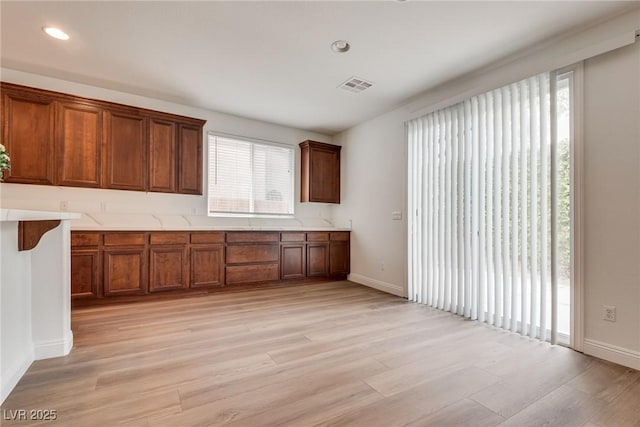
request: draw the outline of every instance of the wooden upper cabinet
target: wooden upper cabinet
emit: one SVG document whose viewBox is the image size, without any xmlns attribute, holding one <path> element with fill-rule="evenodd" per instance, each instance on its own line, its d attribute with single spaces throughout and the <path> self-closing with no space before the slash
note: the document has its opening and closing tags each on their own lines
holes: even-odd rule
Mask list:
<svg viewBox="0 0 640 427">
<path fill-rule="evenodd" d="M 281 245 L 281 263 L 280 267 L 281 271 L 281 279 L 304 278 L 306 273 L 306 245 L 302 243 L 295 244 L 290 243 Z"/>
<path fill-rule="evenodd" d="M 176 125 L 174 122 L 157 119 L 152 118 L 149 123 L 149 191 L 174 193 L 176 190 L 176 168 L 177 164 L 176 159 Z"/>
<path fill-rule="evenodd" d="M 307 271 L 307 277 L 324 277 L 328 275 L 329 271 L 329 243 L 307 243 L 307 257 L 306 261 Z"/>
<path fill-rule="evenodd" d="M 202 195 L 202 127 L 180 124 L 178 128 L 178 144 L 179 148 L 178 161 L 178 192 L 185 194 L 193 194 Z"/>
<path fill-rule="evenodd" d="M 311 202 L 340 203 L 340 146 L 323 143 L 308 140 L 300 143 L 301 151 L 301 202 Z"/>
<path fill-rule="evenodd" d="M 173 246 L 167 246 L 151 247 L 149 251 L 150 272 L 149 287 L 149 292 L 186 288 L 188 285 L 188 261 L 186 245 L 175 245 Z"/>
<path fill-rule="evenodd" d="M 107 188 L 116 189 L 138 190 L 142 191 L 146 190 L 147 165 L 147 120 L 142 116 L 117 112 L 108 112 L 107 117 L 107 163 L 106 184 Z"/>
<path fill-rule="evenodd" d="M 91 106 L 73 103 L 60 103 L 57 116 L 58 132 L 56 141 L 57 149 L 56 157 L 57 173 L 57 184 L 66 186 L 97 187 L 102 186 L 102 139 L 103 135 L 102 122 L 103 113 L 101 109 Z"/>
<path fill-rule="evenodd" d="M 5 182 L 100 188 L 192 194 L 202 194 L 203 132 L 204 120 L 172 114 L 2 82 L 2 115 L 0 119 L 0 142 L 6 146 L 12 161 L 12 169 L 4 173 Z"/>
<path fill-rule="evenodd" d="M 16 91 L 6 88 L 3 84 L 2 140 L 11 158 L 11 169 L 4 172 L 4 178 L 6 182 L 15 183 L 38 184 L 54 184 L 54 151 L 55 115 L 55 102 L 51 97 L 41 96 L 36 93 Z"/>
</svg>

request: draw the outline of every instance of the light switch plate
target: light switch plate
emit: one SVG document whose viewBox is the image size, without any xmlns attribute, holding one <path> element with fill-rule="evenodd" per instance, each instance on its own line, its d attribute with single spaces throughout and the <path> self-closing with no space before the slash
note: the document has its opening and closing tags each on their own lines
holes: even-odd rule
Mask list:
<svg viewBox="0 0 640 427">
<path fill-rule="evenodd" d="M 401 220 L 402 218 L 402 212 L 400 211 L 393 211 L 392 214 L 392 219 L 395 220 Z"/>
</svg>

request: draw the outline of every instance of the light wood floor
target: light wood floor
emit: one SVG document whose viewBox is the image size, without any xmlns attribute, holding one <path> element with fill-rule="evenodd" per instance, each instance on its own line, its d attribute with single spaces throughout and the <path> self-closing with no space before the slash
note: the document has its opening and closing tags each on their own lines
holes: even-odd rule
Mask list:
<svg viewBox="0 0 640 427">
<path fill-rule="evenodd" d="M 41 424 L 72 426 L 174 426 L 230 424 L 236 426 L 389 426 L 412 425 L 435 426 L 531 426 L 640 426 L 640 372 L 591 358 L 561 347 L 554 347 L 498 330 L 348 282 L 337 282 L 181 299 L 84 309 L 73 312 L 74 348 L 69 356 L 35 362 L 1 409 L 56 409 L 58 420 Z M 4 420 L 1 425 L 30 425 L 23 421 L 14 423 Z"/>
</svg>

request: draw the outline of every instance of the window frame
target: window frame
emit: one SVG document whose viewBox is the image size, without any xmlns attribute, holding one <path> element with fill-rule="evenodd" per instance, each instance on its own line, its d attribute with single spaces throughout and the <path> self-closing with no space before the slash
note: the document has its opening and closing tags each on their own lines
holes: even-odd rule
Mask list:
<svg viewBox="0 0 640 427">
<path fill-rule="evenodd" d="M 295 182 L 296 158 L 295 147 L 289 144 L 232 134 L 215 131 L 207 131 L 207 179 L 206 183 L 207 187 L 207 216 L 211 217 L 232 218 L 278 218 L 289 219 L 295 217 Z M 251 196 L 249 200 L 250 210 L 254 210 L 255 197 L 254 196 L 255 179 L 254 168 L 254 156 L 253 156 L 255 145 L 268 146 L 275 147 L 288 150 L 291 154 L 291 164 L 290 183 L 291 189 L 289 202 L 291 207 L 291 213 L 269 213 L 247 212 L 222 212 L 212 211 L 210 207 L 211 191 L 210 178 L 210 164 L 212 156 L 210 137 L 217 137 L 230 139 L 251 144 L 250 168 L 252 173 L 251 178 Z"/>
</svg>

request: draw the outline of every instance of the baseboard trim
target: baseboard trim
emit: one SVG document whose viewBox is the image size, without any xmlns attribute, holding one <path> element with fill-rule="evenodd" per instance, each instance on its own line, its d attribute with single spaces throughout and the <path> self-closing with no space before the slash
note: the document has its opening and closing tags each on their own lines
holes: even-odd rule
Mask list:
<svg viewBox="0 0 640 427">
<path fill-rule="evenodd" d="M 68 331 L 64 339 L 40 342 L 34 343 L 34 354 L 35 360 L 38 360 L 68 355 L 73 346 L 73 332 Z"/>
<path fill-rule="evenodd" d="M 26 355 L 23 361 L 11 369 L 7 372 L 2 374 L 2 383 L 0 389 L 0 403 L 3 403 L 4 401 L 10 394 L 29 368 L 35 359 L 33 350 Z"/>
<path fill-rule="evenodd" d="M 348 274 L 348 280 L 363 285 L 385 292 L 399 296 L 405 297 L 404 293 L 404 289 L 400 286 L 393 284 L 381 281 L 357 274 Z"/>
<path fill-rule="evenodd" d="M 612 362 L 635 369 L 640 370 L 640 352 L 597 341 L 598 340 L 585 339 L 584 342 L 583 349 L 584 353 L 593 356 Z"/>
</svg>

